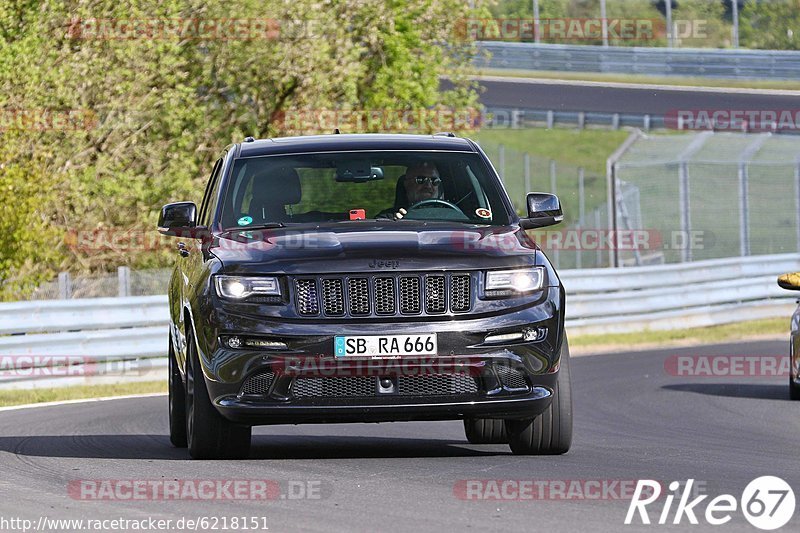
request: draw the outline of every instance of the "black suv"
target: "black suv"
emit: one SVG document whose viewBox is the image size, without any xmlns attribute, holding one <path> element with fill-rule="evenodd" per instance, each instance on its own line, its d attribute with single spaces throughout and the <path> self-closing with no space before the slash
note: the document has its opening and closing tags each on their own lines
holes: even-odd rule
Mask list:
<svg viewBox="0 0 800 533">
<path fill-rule="evenodd" d="M 249 454 L 252 425 L 462 419 L 470 443 L 508 443 L 517 454 L 561 454 L 570 448 L 572 428 L 568 348 L 564 328 L 565 293 L 552 265 L 524 230 L 557 224 L 563 217 L 558 199 L 550 194 L 528 193 L 525 217 L 519 218 L 491 162 L 475 142 L 451 135 L 332 135 L 256 140 L 250 138 L 226 148 L 213 168 L 199 211 L 193 202 L 170 203 L 161 209 L 159 232 L 183 238 L 177 246 L 180 256 L 170 282 L 169 389 L 170 439 L 175 446 L 188 448 L 192 458 L 241 458 Z"/>
</svg>

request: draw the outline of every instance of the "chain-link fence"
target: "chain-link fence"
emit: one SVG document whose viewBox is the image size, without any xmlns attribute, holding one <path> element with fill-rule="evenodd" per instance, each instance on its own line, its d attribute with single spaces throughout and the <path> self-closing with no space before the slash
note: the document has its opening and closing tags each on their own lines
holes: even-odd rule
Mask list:
<svg viewBox="0 0 800 533">
<path fill-rule="evenodd" d="M 513 149 L 499 143 L 481 142 L 481 146 L 496 168 L 517 211 L 521 216 L 526 214 L 526 194 L 533 191 L 554 193 L 559 196 L 565 216 L 565 225 L 561 228 L 533 233 L 540 245 L 558 268 L 587 268 L 608 266 L 608 252 L 600 245 L 585 245 L 580 236 L 592 234 L 591 242 L 596 242 L 595 233 L 606 232 L 608 226 L 606 177 L 579 167 L 566 164 Z"/>
<path fill-rule="evenodd" d="M 616 229 L 643 229 L 660 237 L 660 249 L 649 250 L 658 262 L 669 263 L 728 257 L 796 252 L 800 250 L 800 136 L 790 135 L 723 133 L 709 131 L 689 134 L 640 136 L 611 167 L 616 186 L 615 219 Z M 617 260 L 620 264 L 644 262 L 630 251 L 617 250 Z M 619 189 L 632 186 L 639 190 L 639 199 L 620 194 Z M 634 209 L 641 213 L 641 220 L 628 220 L 625 215 Z"/>
<path fill-rule="evenodd" d="M 56 280 L 42 284 L 30 296 L 30 300 L 43 300 L 133 296 L 141 296 L 166 294 L 172 269 L 155 269 L 138 271 L 132 270 L 127 267 L 119 267 L 116 273 L 76 276 L 65 272 L 60 274 Z"/>
</svg>

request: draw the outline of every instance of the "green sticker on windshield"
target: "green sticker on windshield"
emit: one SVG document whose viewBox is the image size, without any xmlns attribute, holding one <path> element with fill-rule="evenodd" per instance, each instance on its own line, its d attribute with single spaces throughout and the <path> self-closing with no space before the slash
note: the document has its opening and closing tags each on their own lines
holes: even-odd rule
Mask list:
<svg viewBox="0 0 800 533">
<path fill-rule="evenodd" d="M 238 225 L 241 226 L 246 226 L 252 223 L 253 221 L 252 217 L 248 216 L 244 216 L 238 219 Z"/>
</svg>

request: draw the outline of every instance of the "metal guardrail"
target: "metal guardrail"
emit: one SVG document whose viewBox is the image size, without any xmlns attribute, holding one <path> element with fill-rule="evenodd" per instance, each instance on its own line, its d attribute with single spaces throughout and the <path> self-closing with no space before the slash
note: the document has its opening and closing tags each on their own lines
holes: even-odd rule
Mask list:
<svg viewBox="0 0 800 533">
<path fill-rule="evenodd" d="M 560 275 L 567 292 L 567 328 L 570 335 L 697 327 L 770 317 L 790 317 L 797 296 L 776 286 L 776 275 L 800 270 L 800 254 L 775 255 L 719 259 L 689 263 L 610 269 L 563 270 Z M 0 388 L 24 388 L 93 382 L 165 379 L 168 313 L 167 296 L 104 298 L 65 301 L 4 303 L 0 305 L 0 378 Z M 50 365 L 54 358 L 70 357 L 74 367 L 71 375 L 68 371 L 52 374 L 67 377 L 54 377 L 45 372 L 10 371 L 8 360 L 25 359 L 31 367 Z"/>
<path fill-rule="evenodd" d="M 800 80 L 800 52 L 764 50 L 627 47 L 616 47 L 483 41 L 478 44 L 479 52 L 489 52 L 492 56 L 487 60 L 483 54 L 478 54 L 474 65 L 483 68 L 525 70 L 606 73 L 745 79 Z"/>
</svg>

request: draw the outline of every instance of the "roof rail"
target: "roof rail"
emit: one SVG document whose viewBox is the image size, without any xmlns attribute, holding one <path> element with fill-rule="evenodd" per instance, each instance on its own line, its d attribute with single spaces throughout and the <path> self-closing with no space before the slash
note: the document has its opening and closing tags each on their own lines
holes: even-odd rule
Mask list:
<svg viewBox="0 0 800 533">
<path fill-rule="evenodd" d="M 433 134 L 435 136 L 455 137 L 457 136 L 452 132 L 438 132 Z"/>
</svg>

